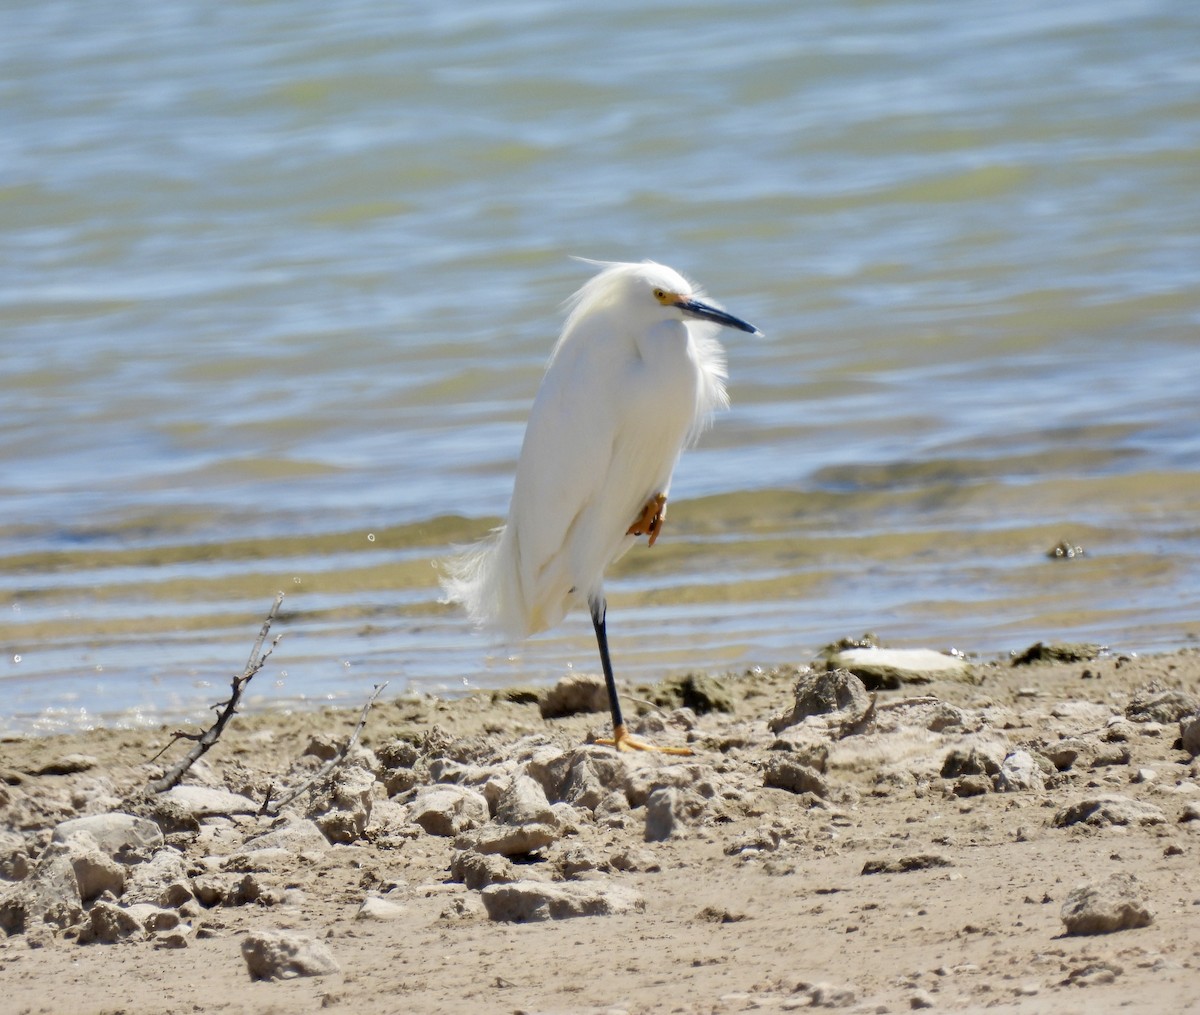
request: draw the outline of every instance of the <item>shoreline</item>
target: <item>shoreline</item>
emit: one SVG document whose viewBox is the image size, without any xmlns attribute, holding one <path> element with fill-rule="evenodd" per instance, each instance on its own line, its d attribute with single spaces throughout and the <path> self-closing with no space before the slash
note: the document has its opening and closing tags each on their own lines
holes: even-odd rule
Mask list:
<svg viewBox="0 0 1200 1015">
<path fill-rule="evenodd" d="M 259 802 L 314 771 L 351 734 L 360 707 L 240 714 L 184 783 L 223 796 L 225 809 L 204 813 L 197 802 L 135 804 L 140 788 L 187 745 L 150 764 L 168 729 L 105 729 L 0 741 L 0 921 L 53 865 L 52 832 L 65 820 L 123 809 L 156 825 L 162 839 L 117 863 L 125 880 L 84 901 L 63 926 L 36 921 L 0 940 L 0 965 L 13 1011 L 235 1012 L 260 1010 L 655 1012 L 716 1012 L 825 1006 L 857 1011 L 950 1010 L 1152 1012 L 1187 1008 L 1200 958 L 1193 873 L 1200 848 L 1200 761 L 1182 748 L 1177 710 L 1200 695 L 1200 651 L 1184 648 L 1170 653 L 1031 663 L 973 662 L 973 674 L 877 691 L 869 713 L 861 695 L 833 712 L 800 715 L 795 692 L 804 666 L 693 679 L 691 708 L 678 707 L 679 685 L 624 688 L 625 709 L 652 741 L 693 746 L 690 759 L 614 752 L 585 742 L 607 732 L 607 711 L 541 717 L 547 689 L 513 688 L 452 698 L 409 694 L 375 704 L 357 745 L 330 779 L 273 820 L 253 814 Z M 1068 935 L 1063 913 L 1074 887 L 1112 882 L 1132 891 L 1150 923 L 1101 935 Z M 265 929 L 298 935 L 325 947 L 338 971 L 271 981 L 251 980 L 245 943 Z"/>
</svg>

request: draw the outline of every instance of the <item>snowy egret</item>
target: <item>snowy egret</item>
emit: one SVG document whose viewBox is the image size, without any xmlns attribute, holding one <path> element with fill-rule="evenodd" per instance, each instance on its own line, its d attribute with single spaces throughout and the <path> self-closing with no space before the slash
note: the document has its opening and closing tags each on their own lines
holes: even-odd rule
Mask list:
<svg viewBox="0 0 1200 1015">
<path fill-rule="evenodd" d="M 624 724 L 608 649 L 603 581 L 605 570 L 644 534 L 652 547 L 661 533 L 672 474 L 681 451 L 707 426 L 714 410 L 727 405 L 725 355 L 714 335 L 721 326 L 758 334 L 757 329 L 707 301 L 677 272 L 660 264 L 594 262 L 603 268 L 568 301 L 569 312 L 532 406 L 519 458 L 507 521 L 488 538 L 447 563 L 443 585 L 449 602 L 461 603 L 475 623 L 519 640 L 557 624 L 573 605 L 586 603 L 591 613 L 612 715 L 613 739 L 598 741 L 622 749 L 648 749 L 687 754 L 687 749 L 657 748 L 631 737 Z"/>
</svg>

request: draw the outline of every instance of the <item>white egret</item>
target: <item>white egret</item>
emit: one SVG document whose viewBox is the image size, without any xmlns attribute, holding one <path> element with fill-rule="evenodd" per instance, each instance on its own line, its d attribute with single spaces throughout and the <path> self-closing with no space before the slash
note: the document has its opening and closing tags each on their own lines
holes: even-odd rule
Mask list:
<svg viewBox="0 0 1200 1015">
<path fill-rule="evenodd" d="M 611 709 L 614 738 L 600 741 L 621 749 L 659 749 L 632 738 L 624 724 L 608 649 L 603 581 L 605 570 L 644 534 L 652 547 L 661 533 L 672 474 L 681 451 L 708 425 L 713 411 L 727 405 L 725 355 L 714 334 L 723 326 L 757 334 L 757 329 L 714 305 L 677 272 L 658 263 L 595 263 L 603 268 L 568 301 L 569 313 L 532 406 L 519 458 L 507 522 L 488 538 L 447 563 L 443 583 L 448 601 L 462 604 L 473 621 L 517 640 L 556 625 L 573 605 L 586 603 L 590 609 Z M 660 748 L 671 753 L 691 753 L 684 749 Z"/>
</svg>

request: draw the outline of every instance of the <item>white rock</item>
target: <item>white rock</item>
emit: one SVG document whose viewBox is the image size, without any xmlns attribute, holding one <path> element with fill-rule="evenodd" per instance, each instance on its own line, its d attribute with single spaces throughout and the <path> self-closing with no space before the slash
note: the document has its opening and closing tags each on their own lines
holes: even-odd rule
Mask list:
<svg viewBox="0 0 1200 1015">
<path fill-rule="evenodd" d="M 996 787 L 999 792 L 1037 791 L 1044 789 L 1044 777 L 1033 756 L 1028 751 L 1018 750 L 1012 752 L 1005 757 L 995 778 Z"/>
<path fill-rule="evenodd" d="M 88 913 L 89 924 L 80 935 L 80 943 L 113 943 L 127 939 L 138 939 L 146 937 L 146 928 L 133 914 L 119 906 L 105 901 L 96 901 Z"/>
<path fill-rule="evenodd" d="M 10 935 L 27 932 L 47 923 L 63 929 L 76 925 L 83 919 L 84 915 L 69 847 L 61 843 L 52 843 L 42 852 L 30 876 L 0 899 L 0 929 Z"/>
<path fill-rule="evenodd" d="M 1061 909 L 1061 916 L 1068 935 L 1094 935 L 1148 926 L 1154 919 L 1153 913 L 1145 903 L 1137 879 L 1131 874 L 1119 873 L 1111 876 L 1105 881 L 1078 887 L 1070 892 Z"/>
<path fill-rule="evenodd" d="M 327 946 L 304 935 L 289 931 L 271 930 L 257 930 L 249 933 L 242 941 L 241 948 L 251 979 L 260 980 L 288 979 L 297 977 L 326 975 L 339 972 L 339 967 Z"/>
<path fill-rule="evenodd" d="M 382 922 L 394 920 L 404 917 L 407 911 L 405 906 L 399 903 L 376 896 L 369 896 L 363 902 L 356 915 L 356 919 Z"/>
<path fill-rule="evenodd" d="M 136 903 L 125 907 L 126 911 L 147 930 L 153 932 L 172 930 L 178 927 L 181 921 L 178 913 L 173 910 L 161 907 L 151 903 Z"/>
<path fill-rule="evenodd" d="M 1063 827 L 1082 822 L 1099 827 L 1112 826 L 1165 824 L 1166 820 L 1164 813 L 1156 806 L 1115 794 L 1100 794 L 1069 805 L 1056 813 L 1053 822 L 1056 827 Z"/>
<path fill-rule="evenodd" d="M 326 784 L 325 791 L 314 796 L 308 813 L 330 842 L 346 844 L 356 841 L 364 832 L 369 822 L 373 803 L 373 788 L 376 780 L 373 773 L 357 766 L 348 766 L 334 772 Z"/>
<path fill-rule="evenodd" d="M 217 815 L 241 815 L 258 813 L 260 805 L 248 797 L 221 789 L 192 785 L 178 785 L 161 795 L 162 799 L 176 804 L 195 817 L 203 817 Z"/>
<path fill-rule="evenodd" d="M 705 805 L 704 799 L 692 791 L 673 786 L 663 786 L 654 790 L 646 799 L 644 837 L 646 841 L 664 841 L 671 838 L 678 838 L 686 834 L 687 826 L 703 812 Z"/>
<path fill-rule="evenodd" d="M 187 866 L 182 855 L 172 849 L 164 849 L 157 852 L 148 862 L 136 865 L 131 868 L 123 900 L 128 903 L 156 903 L 171 884 L 187 881 Z"/>
<path fill-rule="evenodd" d="M 291 818 L 283 821 L 264 833 L 252 837 L 244 842 L 240 848 L 244 851 L 281 848 L 294 853 L 311 852 L 320 852 L 329 848 L 329 842 L 315 823 L 309 819 Z"/>
<path fill-rule="evenodd" d="M 454 836 L 468 830 L 482 826 L 490 818 L 486 800 L 481 794 L 468 788 L 450 784 L 439 784 L 426 787 L 419 791 L 410 808 L 411 819 L 432 835 Z"/>
<path fill-rule="evenodd" d="M 902 683 L 928 682 L 938 678 L 963 678 L 970 674 L 971 666 L 964 658 L 927 649 L 890 649 L 874 647 L 844 649 L 829 658 L 830 666 L 845 668 L 858 676 L 869 686 L 896 686 L 895 681 Z"/>
<path fill-rule="evenodd" d="M 100 850 L 113 857 L 129 849 L 149 852 L 160 848 L 164 842 L 162 832 L 154 822 L 121 812 L 111 812 L 63 821 L 55 827 L 52 837 L 53 842 L 65 842 L 72 836 L 80 832 L 86 832 L 91 836 Z"/>
<path fill-rule="evenodd" d="M 465 834 L 456 839 L 456 847 L 469 848 L 481 854 L 496 854 L 507 857 L 523 856 L 541 850 L 556 840 L 559 835 L 559 827 L 556 821 L 552 823 L 531 823 L 520 825 L 511 825 L 489 822 L 479 829 Z"/>
<path fill-rule="evenodd" d="M 1200 713 L 1196 713 L 1190 716 L 1185 716 L 1179 720 L 1179 725 L 1181 737 L 1181 743 L 1184 750 L 1193 756 L 1200 755 Z"/>
<path fill-rule="evenodd" d="M 555 816 L 541 785 L 528 775 L 522 774 L 514 778 L 507 789 L 498 800 L 495 818 L 497 822 L 512 825 L 519 825 L 535 823 L 555 823 Z"/>
</svg>

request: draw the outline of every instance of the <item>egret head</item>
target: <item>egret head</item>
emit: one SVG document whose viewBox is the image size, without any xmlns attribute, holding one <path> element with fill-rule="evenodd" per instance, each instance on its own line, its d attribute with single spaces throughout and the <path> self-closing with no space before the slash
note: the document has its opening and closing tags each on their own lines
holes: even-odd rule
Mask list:
<svg viewBox="0 0 1200 1015">
<path fill-rule="evenodd" d="M 586 261 L 600 266 L 604 269 L 577 292 L 571 303 L 572 315 L 582 315 L 604 307 L 617 311 L 628 320 L 644 320 L 647 325 L 672 318 L 697 319 L 759 335 L 755 327 L 728 313 L 712 302 L 702 298 L 704 294 L 673 269 L 655 262 L 625 263 Z"/>
</svg>

